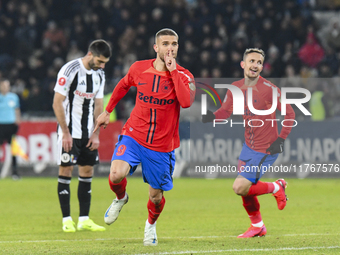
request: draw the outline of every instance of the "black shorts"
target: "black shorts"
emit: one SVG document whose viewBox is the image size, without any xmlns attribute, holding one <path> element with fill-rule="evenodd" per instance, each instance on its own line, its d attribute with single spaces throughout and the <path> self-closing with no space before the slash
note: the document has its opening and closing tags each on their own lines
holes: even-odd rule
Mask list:
<svg viewBox="0 0 340 255">
<path fill-rule="evenodd" d="M 92 151 L 87 147 L 86 146 L 89 140 L 88 138 L 84 139 L 73 139 L 73 145 L 71 151 L 67 152 L 66 153 L 62 147 L 62 139 L 58 139 L 58 153 L 59 151 L 58 158 L 58 165 L 65 166 L 77 165 L 86 166 L 92 166 L 99 163 L 98 152 L 98 150 L 94 150 Z"/>
<path fill-rule="evenodd" d="M 12 136 L 16 134 L 18 130 L 18 125 L 16 124 L 0 124 L 0 144 L 2 144 L 6 142 L 9 143 L 11 143 Z"/>
</svg>

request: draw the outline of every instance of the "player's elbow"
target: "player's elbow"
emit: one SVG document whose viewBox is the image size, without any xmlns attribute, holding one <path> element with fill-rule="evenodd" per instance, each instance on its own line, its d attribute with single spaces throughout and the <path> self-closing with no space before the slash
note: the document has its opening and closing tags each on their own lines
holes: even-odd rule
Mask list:
<svg viewBox="0 0 340 255">
<path fill-rule="evenodd" d="M 291 105 L 287 105 L 286 112 L 286 118 L 291 119 L 295 119 L 295 112 L 292 106 Z"/>
<path fill-rule="evenodd" d="M 57 103 L 54 101 L 53 100 L 52 107 L 55 112 L 57 108 Z"/>
<path fill-rule="evenodd" d="M 291 111 L 290 111 L 288 116 L 290 120 L 291 119 L 295 119 L 295 117 L 296 115 L 294 110 L 292 108 Z"/>
<path fill-rule="evenodd" d="M 193 104 L 190 102 L 186 102 L 184 103 L 180 103 L 181 107 L 184 108 L 188 108 Z"/>
<path fill-rule="evenodd" d="M 190 96 L 191 97 L 184 99 L 186 100 L 181 100 L 180 103 L 181 107 L 184 108 L 188 108 L 192 105 L 194 101 L 194 97 Z"/>
<path fill-rule="evenodd" d="M 57 100 L 53 100 L 52 107 L 52 108 L 54 111 L 55 112 L 59 111 L 62 106 L 62 103 L 58 102 Z"/>
</svg>

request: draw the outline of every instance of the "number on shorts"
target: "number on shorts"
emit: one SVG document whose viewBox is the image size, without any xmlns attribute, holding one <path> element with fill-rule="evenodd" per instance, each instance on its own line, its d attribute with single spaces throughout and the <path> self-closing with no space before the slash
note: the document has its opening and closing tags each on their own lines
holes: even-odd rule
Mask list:
<svg viewBox="0 0 340 255">
<path fill-rule="evenodd" d="M 126 147 L 125 145 L 120 145 L 117 150 L 116 154 L 117 156 L 121 156 L 125 153 Z"/>
</svg>

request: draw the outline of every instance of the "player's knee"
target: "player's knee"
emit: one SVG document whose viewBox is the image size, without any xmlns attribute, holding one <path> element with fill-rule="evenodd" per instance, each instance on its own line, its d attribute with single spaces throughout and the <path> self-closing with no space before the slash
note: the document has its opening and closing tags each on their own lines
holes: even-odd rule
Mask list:
<svg viewBox="0 0 340 255">
<path fill-rule="evenodd" d="M 117 183 L 116 184 L 121 182 L 125 176 L 122 172 L 123 171 L 119 171 L 119 169 L 114 167 L 111 167 L 110 175 L 110 179 L 113 183 Z"/>
<path fill-rule="evenodd" d="M 113 183 L 117 184 L 121 182 L 124 178 L 125 176 L 122 175 L 118 172 L 111 172 L 110 175 L 110 179 Z"/>
<path fill-rule="evenodd" d="M 83 177 L 92 177 L 93 175 L 93 167 L 91 166 L 78 166 L 79 170 L 79 175 Z"/>
<path fill-rule="evenodd" d="M 110 180 L 114 183 L 119 183 L 125 178 L 128 173 L 130 169 L 130 165 L 127 162 L 123 161 L 113 161 L 111 165 L 110 172 Z"/>
<path fill-rule="evenodd" d="M 60 166 L 59 169 L 59 175 L 62 176 L 71 177 L 72 175 L 73 166 Z"/>
<path fill-rule="evenodd" d="M 161 192 L 160 194 L 150 195 L 150 197 L 149 197 L 152 203 L 154 203 L 156 205 L 160 203 L 162 199 L 163 196 Z"/>
<path fill-rule="evenodd" d="M 241 185 L 238 183 L 234 183 L 233 185 L 233 189 L 235 193 L 236 194 L 240 196 L 246 196 L 248 192 L 247 193 L 247 188 L 242 185 Z"/>
</svg>

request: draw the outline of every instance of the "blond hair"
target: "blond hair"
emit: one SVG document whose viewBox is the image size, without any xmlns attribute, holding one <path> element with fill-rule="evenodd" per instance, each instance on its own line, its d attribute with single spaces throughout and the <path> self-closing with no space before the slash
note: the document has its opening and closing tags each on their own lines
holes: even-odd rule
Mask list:
<svg viewBox="0 0 340 255">
<path fill-rule="evenodd" d="M 251 53 L 257 53 L 263 56 L 263 58 L 265 58 L 265 54 L 263 50 L 258 48 L 250 48 L 246 49 L 243 55 L 243 60 L 245 60 L 247 55 Z"/>
</svg>

